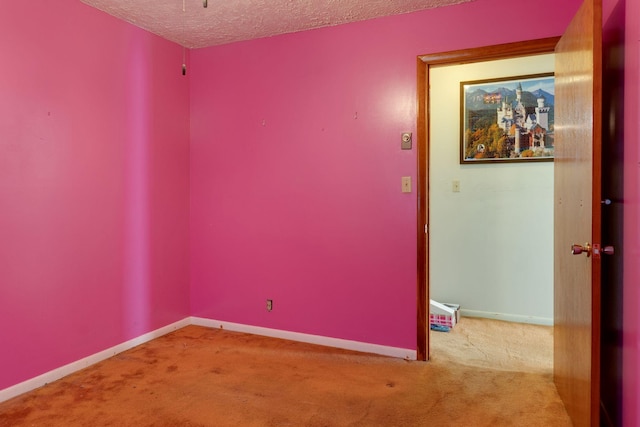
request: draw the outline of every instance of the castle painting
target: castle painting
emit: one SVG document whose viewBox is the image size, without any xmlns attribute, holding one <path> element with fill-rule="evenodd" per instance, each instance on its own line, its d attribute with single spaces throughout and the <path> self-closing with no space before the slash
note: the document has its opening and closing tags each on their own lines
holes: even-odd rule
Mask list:
<svg viewBox="0 0 640 427">
<path fill-rule="evenodd" d="M 461 163 L 527 161 L 552 161 L 554 154 L 554 80 L 553 73 L 548 73 L 488 80 L 461 82 L 461 142 L 460 159 Z"/>
</svg>

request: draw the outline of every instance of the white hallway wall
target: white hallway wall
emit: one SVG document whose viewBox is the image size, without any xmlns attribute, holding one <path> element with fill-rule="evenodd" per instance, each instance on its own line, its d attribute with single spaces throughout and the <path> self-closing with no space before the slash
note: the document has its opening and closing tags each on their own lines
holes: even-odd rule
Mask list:
<svg viewBox="0 0 640 427">
<path fill-rule="evenodd" d="M 431 298 L 437 301 L 462 304 L 462 315 L 469 315 L 543 324 L 553 324 L 553 162 L 459 165 L 460 81 L 467 81 L 551 72 L 554 68 L 554 54 L 513 59 L 433 68 L 430 75 L 431 92 L 430 183 L 430 223 L 429 227 L 430 257 L 430 284 Z M 454 193 L 451 186 L 454 180 L 460 181 L 460 192 Z"/>
</svg>

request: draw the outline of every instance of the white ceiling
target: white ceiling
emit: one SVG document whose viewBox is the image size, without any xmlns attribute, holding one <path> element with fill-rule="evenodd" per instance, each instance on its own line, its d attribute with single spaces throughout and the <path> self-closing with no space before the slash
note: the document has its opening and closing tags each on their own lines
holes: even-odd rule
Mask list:
<svg viewBox="0 0 640 427">
<path fill-rule="evenodd" d="M 207 0 L 208 7 L 204 9 L 204 0 L 80 0 L 87 4 L 188 48 L 198 48 L 301 31 L 351 22 L 468 2 L 473 0 Z"/>
</svg>

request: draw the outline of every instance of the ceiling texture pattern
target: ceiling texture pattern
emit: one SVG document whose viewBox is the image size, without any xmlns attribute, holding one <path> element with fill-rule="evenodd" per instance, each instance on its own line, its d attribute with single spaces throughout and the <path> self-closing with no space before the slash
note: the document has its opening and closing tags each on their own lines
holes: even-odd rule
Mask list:
<svg viewBox="0 0 640 427">
<path fill-rule="evenodd" d="M 289 33 L 365 20 L 385 16 L 395 15 L 467 2 L 475 0 L 206 0 L 207 8 L 204 7 L 205 0 L 81 0 L 82 2 L 188 48 L 199 48 Z"/>
</svg>

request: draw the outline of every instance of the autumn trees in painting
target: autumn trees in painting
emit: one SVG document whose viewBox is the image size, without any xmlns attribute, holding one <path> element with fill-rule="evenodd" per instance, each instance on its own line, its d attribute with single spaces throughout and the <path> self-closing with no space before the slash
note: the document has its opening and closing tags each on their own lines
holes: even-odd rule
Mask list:
<svg viewBox="0 0 640 427">
<path fill-rule="evenodd" d="M 553 77 L 551 73 L 543 75 L 523 76 L 506 79 L 498 79 L 461 83 L 462 118 L 461 153 L 461 163 L 489 161 L 553 160 L 553 108 L 554 100 Z"/>
</svg>

